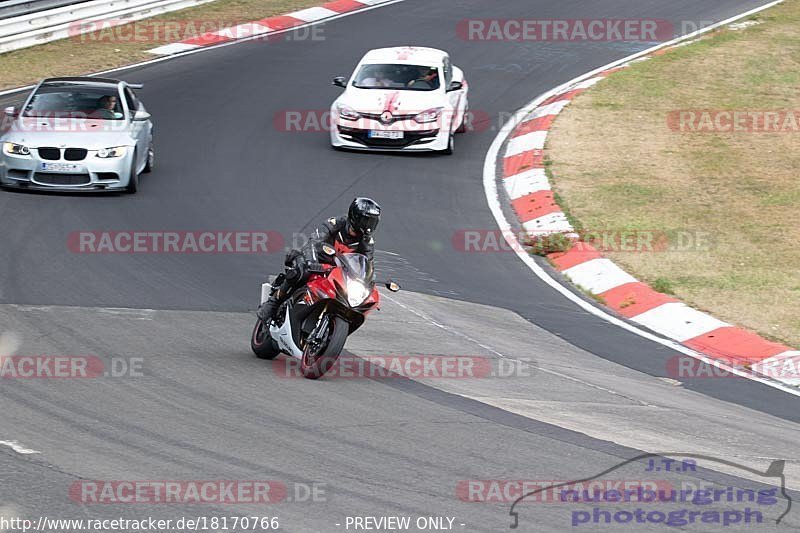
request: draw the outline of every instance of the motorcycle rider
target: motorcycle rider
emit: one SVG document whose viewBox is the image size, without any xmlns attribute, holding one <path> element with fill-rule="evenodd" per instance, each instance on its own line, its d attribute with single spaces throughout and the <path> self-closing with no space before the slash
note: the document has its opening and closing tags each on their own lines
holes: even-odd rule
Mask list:
<svg viewBox="0 0 800 533">
<path fill-rule="evenodd" d="M 374 241 L 372 236 L 380 220 L 381 207 L 371 198 L 359 197 L 352 200 L 346 217 L 330 218 L 313 232 L 308 242 L 300 249 L 291 250 L 287 255 L 285 261 L 286 271 L 278 276 L 273 285 L 270 297 L 258 308 L 257 317 L 266 324 L 272 320 L 284 300 L 307 281 L 309 274 L 307 266 L 309 262 L 332 262 L 333 258 L 317 253 L 323 243 L 332 246 L 339 252 L 364 254 L 372 263 L 374 251 Z"/>
</svg>

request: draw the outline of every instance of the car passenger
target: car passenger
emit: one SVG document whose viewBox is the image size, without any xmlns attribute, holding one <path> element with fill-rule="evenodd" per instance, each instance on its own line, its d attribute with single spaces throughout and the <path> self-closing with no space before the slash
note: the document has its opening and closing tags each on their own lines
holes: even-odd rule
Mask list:
<svg viewBox="0 0 800 533">
<path fill-rule="evenodd" d="M 98 101 L 98 108 L 89 115 L 94 118 L 109 119 L 116 119 L 117 117 L 115 110 L 117 106 L 117 97 L 113 95 L 104 95 Z"/>
<path fill-rule="evenodd" d="M 392 82 L 385 70 L 376 68 L 371 72 L 372 76 L 362 80 L 361 85 L 365 87 L 376 88 L 392 87 Z"/>
<path fill-rule="evenodd" d="M 416 79 L 409 82 L 407 86 L 411 88 L 426 89 L 437 89 L 439 86 L 438 73 L 438 69 L 434 68 L 428 68 L 430 69 L 425 69 L 420 72 L 420 76 Z"/>
</svg>

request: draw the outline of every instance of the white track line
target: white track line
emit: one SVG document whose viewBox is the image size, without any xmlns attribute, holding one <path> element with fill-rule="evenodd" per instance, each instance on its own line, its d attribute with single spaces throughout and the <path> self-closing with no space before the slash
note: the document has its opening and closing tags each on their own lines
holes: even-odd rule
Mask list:
<svg viewBox="0 0 800 533">
<path fill-rule="evenodd" d="M 2 364 L 2 357 L 11 356 L 18 348 L 20 344 L 19 338 L 12 332 L 8 332 L 0 335 L 0 364 Z M 5 446 L 10 448 L 17 453 L 24 455 L 37 454 L 41 452 L 26 447 L 15 441 L 0 440 L 0 446 Z"/>
<path fill-rule="evenodd" d="M 0 446 L 5 446 L 10 448 L 17 453 L 24 455 L 37 454 L 42 453 L 36 450 L 30 449 L 20 444 L 15 441 L 8 441 L 0 440 Z"/>
<path fill-rule="evenodd" d="M 8 332 L 0 335 L 0 365 L 2 357 L 10 356 L 16 351 L 20 343 L 18 337 L 12 332 Z M 36 454 L 41 452 L 26 447 L 14 441 L 0 440 L 0 446 L 5 446 L 10 448 L 16 452 L 23 455 Z"/>
<path fill-rule="evenodd" d="M 761 376 L 732 367 L 689 348 L 675 341 L 661 337 L 614 316 L 584 299 L 563 285 L 542 268 L 524 249 L 516 238 L 513 228 L 505 216 L 498 193 L 497 180 L 497 168 L 500 151 L 506 141 L 520 123 L 530 119 L 530 113 L 551 96 L 558 94 L 575 85 L 588 80 L 610 69 L 620 66 L 664 48 L 672 46 L 732 23 L 780 4 L 784 0 L 776 0 L 764 5 L 697 31 L 650 48 L 598 68 L 563 84 L 540 96 L 515 113 L 503 127 L 494 140 L 485 159 L 483 173 L 483 182 L 487 203 L 504 237 L 519 258 L 545 283 L 587 312 L 625 330 L 738 376 L 752 380 L 800 397 L 800 390 Z"/>
<path fill-rule="evenodd" d="M 13 332 L 7 332 L 0 335 L 0 357 L 3 357 L 13 355 L 19 347 L 20 343 L 19 337 Z"/>
</svg>

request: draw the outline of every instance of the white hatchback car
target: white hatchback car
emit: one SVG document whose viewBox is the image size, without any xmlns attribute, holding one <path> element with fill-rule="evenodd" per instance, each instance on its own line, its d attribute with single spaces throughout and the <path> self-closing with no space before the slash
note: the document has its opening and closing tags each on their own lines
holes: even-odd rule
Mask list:
<svg viewBox="0 0 800 533">
<path fill-rule="evenodd" d="M 451 64 L 449 54 L 438 49 L 419 47 L 397 47 L 372 50 L 363 57 L 349 80 L 343 77 L 334 78 L 333 84 L 346 89 L 331 107 L 331 142 L 333 147 L 361 150 L 392 151 L 437 151 L 452 155 L 454 148 L 454 134 L 466 131 L 468 116 L 468 85 L 461 69 Z"/>
</svg>

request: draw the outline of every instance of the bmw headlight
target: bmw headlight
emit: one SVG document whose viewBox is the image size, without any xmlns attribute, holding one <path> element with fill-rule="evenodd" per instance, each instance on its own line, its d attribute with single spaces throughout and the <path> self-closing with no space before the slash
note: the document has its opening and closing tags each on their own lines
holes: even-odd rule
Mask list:
<svg viewBox="0 0 800 533">
<path fill-rule="evenodd" d="M 10 142 L 5 142 L 3 148 L 5 153 L 9 155 L 17 155 L 26 156 L 30 155 L 30 151 L 29 147 L 22 145 Z"/>
<path fill-rule="evenodd" d="M 97 151 L 97 157 L 102 158 L 116 158 L 125 156 L 127 152 L 127 147 L 123 146 L 119 146 L 121 147 L 102 148 Z"/>
<path fill-rule="evenodd" d="M 428 123 L 437 121 L 440 118 L 443 108 L 440 107 L 436 108 L 429 109 L 418 114 L 414 118 L 414 120 L 419 123 Z"/>
<path fill-rule="evenodd" d="M 351 307 L 356 307 L 362 304 L 370 294 L 370 290 L 361 282 L 356 280 L 348 280 L 346 284 L 347 296 L 348 302 Z"/>
<path fill-rule="evenodd" d="M 342 104 L 338 104 L 337 107 L 339 114 L 340 118 L 347 120 L 354 121 L 358 120 L 362 117 L 357 111 L 346 105 Z"/>
</svg>

